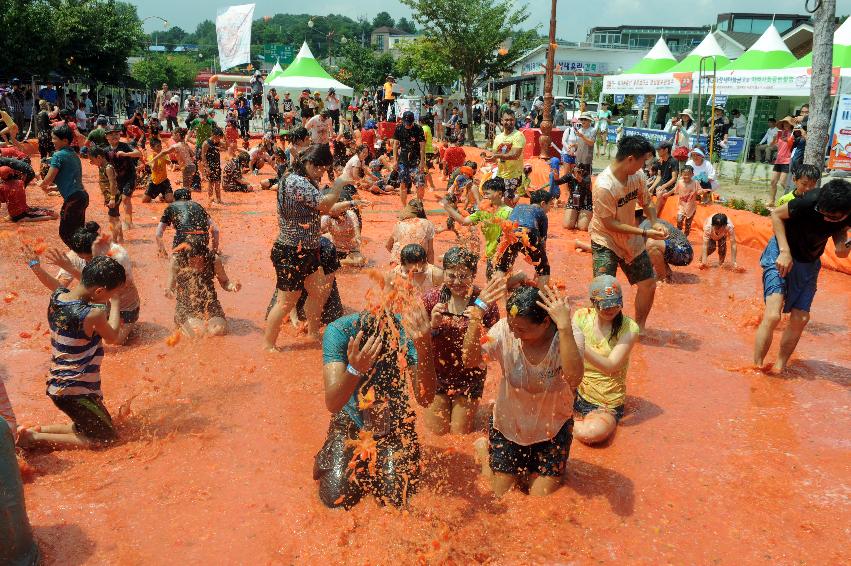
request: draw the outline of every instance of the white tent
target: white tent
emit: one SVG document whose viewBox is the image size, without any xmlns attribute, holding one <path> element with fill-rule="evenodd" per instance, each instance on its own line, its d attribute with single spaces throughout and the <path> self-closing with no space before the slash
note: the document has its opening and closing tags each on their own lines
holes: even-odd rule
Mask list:
<svg viewBox="0 0 851 566">
<path fill-rule="evenodd" d="M 269 77 L 264 84 L 264 91 L 268 92 L 269 88 L 275 88 L 280 95 L 287 91 L 291 92 L 291 96 L 296 99 L 302 89 L 309 89 L 311 93 L 319 91 L 324 96 L 330 88 L 334 88 L 337 94 L 341 96 L 353 96 L 352 88 L 334 79 L 320 64 L 315 58 L 305 42 L 302 46 L 295 60 L 282 72 Z"/>
</svg>

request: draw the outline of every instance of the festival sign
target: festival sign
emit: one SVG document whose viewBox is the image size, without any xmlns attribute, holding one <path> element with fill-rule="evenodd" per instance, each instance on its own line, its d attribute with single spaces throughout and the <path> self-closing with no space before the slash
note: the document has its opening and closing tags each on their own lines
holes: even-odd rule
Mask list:
<svg viewBox="0 0 851 566">
<path fill-rule="evenodd" d="M 250 63 L 250 49 L 252 22 L 255 4 L 246 4 L 244 5 L 230 6 L 218 14 L 216 21 L 216 27 L 220 64 L 221 69 L 225 70 L 246 63 Z"/>
<path fill-rule="evenodd" d="M 828 163 L 827 167 L 830 169 L 851 170 L 851 95 L 841 95 L 838 102 L 831 139 Z"/>
<path fill-rule="evenodd" d="M 692 89 L 692 73 L 664 73 L 654 75 L 628 74 L 605 76 L 603 82 L 603 92 L 607 93 L 626 94 L 689 94 Z"/>
<path fill-rule="evenodd" d="M 795 68 L 764 70 L 746 70 L 718 71 L 715 80 L 715 93 L 736 96 L 810 96 L 812 68 Z M 711 77 L 705 75 L 700 79 L 703 92 L 712 92 L 712 84 Z M 836 93 L 840 72 L 839 68 L 833 68 L 831 90 L 832 95 Z"/>
</svg>

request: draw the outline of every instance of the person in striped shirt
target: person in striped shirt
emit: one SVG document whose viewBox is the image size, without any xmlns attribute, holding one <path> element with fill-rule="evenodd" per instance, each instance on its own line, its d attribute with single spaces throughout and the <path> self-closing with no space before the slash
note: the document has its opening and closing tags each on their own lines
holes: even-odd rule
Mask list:
<svg viewBox="0 0 851 566">
<path fill-rule="evenodd" d="M 71 418 L 72 423 L 36 426 L 19 430 L 18 444 L 24 448 L 43 446 L 58 448 L 88 448 L 115 440 L 117 436 L 111 417 L 104 404 L 101 388 L 100 369 L 104 354 L 102 342 L 117 343 L 121 323 L 118 293 L 127 281 L 125 271 L 120 263 L 108 256 L 93 257 L 83 269 L 79 283 L 71 290 L 53 283 L 48 315 L 51 337 L 52 359 L 47 384 L 47 394 L 58 408 Z M 40 266 L 38 257 L 25 249 L 29 266 L 41 280 L 44 274 L 53 280 Z M 99 306 L 108 303 L 110 307 L 108 312 Z"/>
</svg>

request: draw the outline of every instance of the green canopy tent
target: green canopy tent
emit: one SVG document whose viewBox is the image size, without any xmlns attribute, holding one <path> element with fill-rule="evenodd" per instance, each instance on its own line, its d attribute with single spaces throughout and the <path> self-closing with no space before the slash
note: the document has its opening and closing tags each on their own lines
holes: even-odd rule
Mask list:
<svg viewBox="0 0 851 566">
<path fill-rule="evenodd" d="M 625 74 L 656 74 L 666 72 L 677 63 L 666 43 L 664 38 L 660 37 L 658 41 L 642 60 L 633 67 L 623 73 Z"/>
<path fill-rule="evenodd" d="M 698 72 L 700 69 L 700 62 L 703 57 L 715 57 L 717 70 L 720 70 L 729 65 L 730 61 L 720 46 L 712 33 L 709 33 L 695 49 L 690 52 L 688 56 L 668 70 L 666 72 Z"/>
<path fill-rule="evenodd" d="M 725 71 L 740 70 L 765 70 L 785 68 L 796 61 L 794 56 L 783 41 L 775 27 L 771 25 L 756 42 L 743 54 L 724 69 Z"/>
<path fill-rule="evenodd" d="M 305 41 L 294 61 L 284 70 L 273 78 L 268 76 L 264 84 L 264 90 L 268 91 L 271 88 L 276 88 L 278 92 L 290 91 L 295 98 L 298 92 L 305 89 L 325 95 L 330 88 L 334 88 L 337 94 L 341 96 L 353 96 L 352 88 L 334 79 L 320 64 L 313 55 Z"/>
<path fill-rule="evenodd" d="M 851 18 L 849 18 L 834 32 L 833 43 L 833 55 L 832 66 L 842 68 L 851 68 Z M 791 68 L 800 67 L 812 67 L 812 52 L 793 63 L 787 66 Z"/>
</svg>

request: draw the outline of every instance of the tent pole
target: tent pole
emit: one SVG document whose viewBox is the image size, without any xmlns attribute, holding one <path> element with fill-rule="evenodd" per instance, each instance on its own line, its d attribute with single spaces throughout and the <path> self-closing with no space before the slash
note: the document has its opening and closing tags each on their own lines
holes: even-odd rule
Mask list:
<svg viewBox="0 0 851 566">
<path fill-rule="evenodd" d="M 747 125 L 744 137 L 744 146 L 743 150 L 744 156 L 743 161 L 748 160 L 749 151 L 756 110 L 758 95 L 752 96 Z"/>
</svg>

